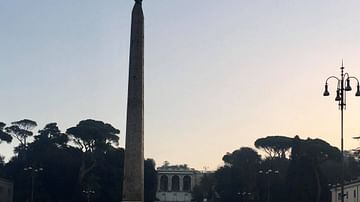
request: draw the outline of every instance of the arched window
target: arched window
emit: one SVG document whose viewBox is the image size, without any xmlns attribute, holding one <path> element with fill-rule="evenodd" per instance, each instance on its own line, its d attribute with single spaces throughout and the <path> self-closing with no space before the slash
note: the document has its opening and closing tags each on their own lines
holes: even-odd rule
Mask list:
<svg viewBox="0 0 360 202">
<path fill-rule="evenodd" d="M 191 190 L 191 177 L 189 176 L 184 176 L 183 181 L 183 191 L 185 191 L 190 192 Z"/>
<path fill-rule="evenodd" d="M 160 191 L 167 191 L 168 189 L 168 177 L 166 175 L 162 175 L 160 178 Z"/>
<path fill-rule="evenodd" d="M 180 180 L 179 176 L 176 175 L 172 177 L 172 188 L 171 186 L 173 192 L 174 191 L 179 191 L 180 189 L 180 184 L 179 186 Z"/>
</svg>

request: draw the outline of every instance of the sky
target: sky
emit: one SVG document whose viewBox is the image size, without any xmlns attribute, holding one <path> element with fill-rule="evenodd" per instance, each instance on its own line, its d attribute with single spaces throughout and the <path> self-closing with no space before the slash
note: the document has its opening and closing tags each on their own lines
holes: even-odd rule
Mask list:
<svg viewBox="0 0 360 202">
<path fill-rule="evenodd" d="M 222 165 L 222 155 L 245 146 L 253 147 L 256 139 L 272 135 L 294 136 L 320 138 L 335 146 L 340 147 L 340 112 L 334 99 L 336 87 L 335 80 L 329 82 L 330 97 L 322 97 L 324 84 L 327 77 L 332 75 L 339 76 L 342 58 L 346 70 L 350 75 L 360 77 L 360 14 L 358 10 L 360 2 L 356 0 L 341 1 L 335 0 L 250 0 L 143 0 L 145 20 L 145 158 L 153 158 L 159 167 L 165 160 L 175 164 L 186 164 L 197 169 L 207 168 L 213 170 Z M 50 0 L 0 0 L 0 121 L 8 123 L 26 118 L 34 120 L 40 125 L 34 131 L 41 129 L 46 123 L 57 122 L 62 131 L 77 124 L 81 120 L 90 118 L 110 123 L 120 130 L 120 146 L 125 146 L 127 86 L 131 11 L 134 2 L 130 0 L 64 0 L 60 1 Z M 345 149 L 354 149 L 360 145 L 353 137 L 360 135 L 360 98 L 354 96 L 355 92 L 351 91 L 347 98 L 347 108 L 344 114 L 344 131 Z M 17 144 L 15 139 L 13 144 L 0 143 L 0 153 L 8 158 L 12 155 L 13 146 Z M 352 82 L 353 90 L 357 83 Z"/>
</svg>

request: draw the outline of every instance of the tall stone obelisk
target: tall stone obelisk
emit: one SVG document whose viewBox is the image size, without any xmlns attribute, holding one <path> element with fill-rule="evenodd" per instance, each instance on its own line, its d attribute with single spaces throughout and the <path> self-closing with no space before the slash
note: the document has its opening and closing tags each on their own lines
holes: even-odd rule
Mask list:
<svg viewBox="0 0 360 202">
<path fill-rule="evenodd" d="M 127 116 L 126 137 L 125 148 L 124 171 L 123 194 L 122 198 L 124 202 L 143 202 L 144 198 L 144 18 L 142 8 L 142 0 L 135 0 L 135 4 L 132 11 L 131 34 L 130 48 L 129 67 L 128 98 L 127 109 Z"/>
</svg>

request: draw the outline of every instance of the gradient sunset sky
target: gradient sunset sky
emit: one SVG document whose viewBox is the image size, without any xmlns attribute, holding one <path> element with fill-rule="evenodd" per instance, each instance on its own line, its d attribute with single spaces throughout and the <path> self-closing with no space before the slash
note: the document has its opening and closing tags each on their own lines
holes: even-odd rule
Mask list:
<svg viewBox="0 0 360 202">
<path fill-rule="evenodd" d="M 342 58 L 347 72 L 360 78 L 360 0 L 313 0 L 143 0 L 145 19 L 145 158 L 154 158 L 159 166 L 166 160 L 173 164 L 185 164 L 201 170 L 204 166 L 215 169 L 222 164 L 222 155 L 244 146 L 252 147 L 257 138 L 273 135 L 279 135 L 321 138 L 336 146 L 340 146 L 340 112 L 334 99 L 336 84 L 334 80 L 329 83 L 331 97 L 322 97 L 325 80 L 330 75 L 339 75 Z M 92 118 L 110 123 L 121 130 L 120 139 L 123 147 L 125 138 L 130 19 L 133 0 L 61 0 L 12 0 L 0 2 L 0 84 L 1 88 L 0 111 L 0 121 L 8 123 L 26 118 L 37 121 L 39 125 L 35 132 L 50 122 L 57 122 L 63 131 L 84 119 Z M 355 149 L 360 143 L 351 137 L 360 135 L 360 98 L 354 96 L 355 90 L 348 93 L 348 105 L 345 114 L 345 149 Z M 13 144 L 1 143 L 0 155 L 12 156 Z M 356 89 L 356 82 L 351 85 Z"/>
</svg>

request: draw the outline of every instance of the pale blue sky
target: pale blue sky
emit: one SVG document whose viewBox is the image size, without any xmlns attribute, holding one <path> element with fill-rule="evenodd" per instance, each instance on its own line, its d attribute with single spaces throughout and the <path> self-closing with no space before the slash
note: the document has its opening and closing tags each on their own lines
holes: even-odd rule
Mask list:
<svg viewBox="0 0 360 202">
<path fill-rule="evenodd" d="M 338 73 L 342 57 L 349 73 L 360 77 L 360 24 L 359 1 L 346 1 L 324 0 L 318 1 L 270 0 L 144 0 L 145 28 L 145 156 L 156 160 L 158 165 L 167 160 L 173 163 L 185 163 L 200 169 L 204 166 L 214 169 L 221 164 L 222 155 L 243 146 L 252 146 L 257 138 L 275 134 L 293 136 L 297 134 L 303 137 L 320 137 L 335 145 L 339 145 L 339 112 L 333 98 L 322 98 L 322 87 L 327 76 Z M 8 123 L 25 118 L 34 119 L 42 127 L 48 122 L 57 121 L 63 131 L 83 119 L 92 118 L 109 122 L 121 130 L 120 139 L 123 146 L 125 131 L 126 103 L 130 17 L 133 0 L 65 0 L 61 1 L 35 0 L 0 0 L 0 83 L 2 95 L 0 102 L 0 121 Z M 350 138 L 360 134 L 359 116 L 360 112 L 360 100 L 351 95 L 345 117 L 345 148 L 354 148 L 359 144 Z M 4 143 L 0 145 L 2 154 L 9 154 L 12 148 Z M 330 86 L 334 91 L 335 84 L 330 82 Z"/>
</svg>

